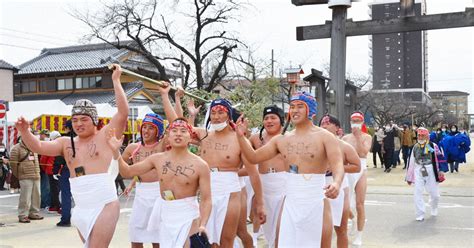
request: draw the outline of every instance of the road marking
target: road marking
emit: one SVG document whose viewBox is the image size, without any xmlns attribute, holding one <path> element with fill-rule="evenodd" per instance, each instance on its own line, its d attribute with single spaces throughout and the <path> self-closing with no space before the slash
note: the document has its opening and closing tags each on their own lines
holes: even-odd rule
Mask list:
<svg viewBox="0 0 474 248">
<path fill-rule="evenodd" d="M 474 206 L 467 206 L 459 204 L 453 203 L 439 203 L 438 208 L 474 208 Z M 425 206 L 430 206 L 429 204 L 425 203 Z"/>
<path fill-rule="evenodd" d="M 365 203 L 365 205 L 372 206 L 389 206 L 397 204 L 394 202 L 388 202 L 373 200 L 366 200 Z"/>
<path fill-rule="evenodd" d="M 453 227 L 439 227 L 437 228 L 442 229 L 457 230 L 461 230 L 474 231 L 474 228 L 469 228 Z"/>
<path fill-rule="evenodd" d="M 0 199 L 14 197 L 16 197 L 20 195 L 19 193 L 15 193 L 15 194 L 6 195 L 0 196 Z"/>
</svg>

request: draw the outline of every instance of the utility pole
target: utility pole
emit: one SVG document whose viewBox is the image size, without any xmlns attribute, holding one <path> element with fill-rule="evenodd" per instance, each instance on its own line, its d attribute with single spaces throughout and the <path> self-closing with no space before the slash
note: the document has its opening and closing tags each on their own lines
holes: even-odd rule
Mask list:
<svg viewBox="0 0 474 248">
<path fill-rule="evenodd" d="M 272 48 L 271 53 L 271 77 L 274 78 L 274 60 L 275 62 L 274 57 L 274 51 Z"/>
<path fill-rule="evenodd" d="M 181 61 L 180 65 L 181 77 L 181 86 L 184 87 L 184 64 L 183 66 L 184 61 L 184 57 L 181 53 Z"/>
</svg>

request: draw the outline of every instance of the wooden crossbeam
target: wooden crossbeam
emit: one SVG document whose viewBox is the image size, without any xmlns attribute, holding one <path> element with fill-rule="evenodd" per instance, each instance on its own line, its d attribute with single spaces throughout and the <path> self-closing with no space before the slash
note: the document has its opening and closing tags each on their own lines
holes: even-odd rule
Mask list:
<svg viewBox="0 0 474 248">
<path fill-rule="evenodd" d="M 354 36 L 380 34 L 405 32 L 440 29 L 455 28 L 474 26 L 474 8 L 466 8 L 465 12 L 458 12 L 438 14 L 419 16 L 413 16 L 398 18 L 362 21 L 354 22 L 350 20 L 346 21 L 346 36 Z M 331 22 L 326 22 L 330 24 L 321 25 L 301 26 L 296 28 L 296 37 L 298 41 L 316 39 L 331 38 Z"/>
</svg>

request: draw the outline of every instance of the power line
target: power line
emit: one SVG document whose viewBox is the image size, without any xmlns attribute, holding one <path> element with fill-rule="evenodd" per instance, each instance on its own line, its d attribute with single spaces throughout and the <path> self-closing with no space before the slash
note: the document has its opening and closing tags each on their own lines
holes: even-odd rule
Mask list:
<svg viewBox="0 0 474 248">
<path fill-rule="evenodd" d="M 22 34 L 34 35 L 43 37 L 51 39 L 60 40 L 71 42 L 76 42 L 76 41 L 60 38 L 52 36 L 41 34 L 36 33 L 32 32 L 27 32 L 19 30 L 8 28 L 0 27 L 1 30 L 5 30 L 13 32 L 24 33 Z"/>
<path fill-rule="evenodd" d="M 26 49 L 33 50 L 41 51 L 42 49 L 35 48 L 23 46 L 16 45 L 4 43 L 0 43 L 0 45 L 14 47 Z"/>
<path fill-rule="evenodd" d="M 8 34 L 0 33 L 0 36 L 2 36 L 20 39 L 32 41 L 37 42 L 48 44 L 53 44 L 63 46 L 67 45 L 68 44 L 62 43 L 58 43 L 50 41 L 45 41 L 33 39 L 19 36 Z"/>
</svg>

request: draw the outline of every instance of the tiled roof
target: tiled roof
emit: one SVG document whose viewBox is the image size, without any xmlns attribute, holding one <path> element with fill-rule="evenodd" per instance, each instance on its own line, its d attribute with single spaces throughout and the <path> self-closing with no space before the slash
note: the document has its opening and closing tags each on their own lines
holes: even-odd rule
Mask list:
<svg viewBox="0 0 474 248">
<path fill-rule="evenodd" d="M 19 66 L 20 68 L 17 74 L 23 75 L 24 74 L 71 71 L 92 69 L 103 68 L 109 64 L 115 62 L 128 53 L 127 49 L 118 49 L 106 43 L 100 44 L 84 45 L 47 49 L 43 49 L 38 57 L 26 62 Z"/>
<path fill-rule="evenodd" d="M 68 93 L 49 94 L 18 96 L 15 97 L 15 101 L 43 100 L 47 100 L 58 99 L 62 100 L 66 105 L 70 105 L 74 104 L 77 100 L 86 98 L 90 100 L 96 104 L 103 103 L 115 104 L 115 95 L 112 89 L 111 91 L 85 92 L 76 92 L 72 94 Z M 143 83 L 139 81 L 135 82 L 123 84 L 124 91 L 127 97 L 131 97 L 132 96 L 139 91 L 144 89 Z"/>
<path fill-rule="evenodd" d="M 14 66 L 5 61 L 0 59 L 0 69 L 6 69 L 14 71 L 16 71 L 19 69 Z"/>
</svg>

